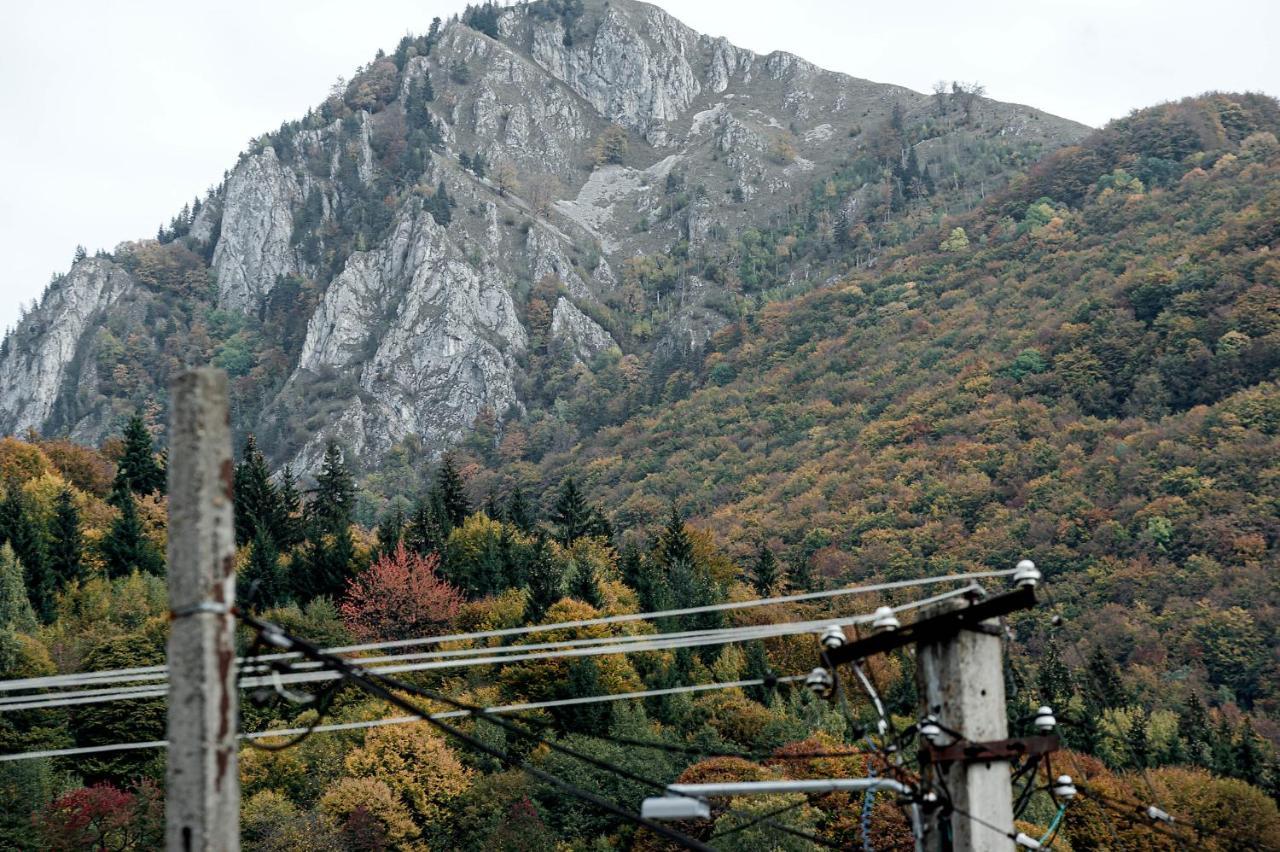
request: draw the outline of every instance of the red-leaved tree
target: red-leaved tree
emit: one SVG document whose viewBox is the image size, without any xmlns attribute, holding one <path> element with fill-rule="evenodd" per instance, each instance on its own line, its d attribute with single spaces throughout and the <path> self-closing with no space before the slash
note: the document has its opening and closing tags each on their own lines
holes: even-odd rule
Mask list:
<svg viewBox="0 0 1280 852">
<path fill-rule="evenodd" d="M 123 791 L 107 782 L 71 791 L 49 804 L 34 820 L 43 848 L 57 852 L 79 852 L 84 849 L 99 852 L 123 852 L 156 848 L 163 843 L 164 818 L 162 797 L 157 785 L 145 779 L 134 792 Z"/>
<path fill-rule="evenodd" d="M 357 638 L 363 641 L 378 641 L 411 638 L 437 632 L 458 614 L 464 599 L 460 591 L 438 576 L 439 557 L 435 553 L 425 557 L 409 551 L 401 543 L 394 552 L 379 559 L 366 571 L 350 582 L 340 612 L 345 624 Z"/>
</svg>

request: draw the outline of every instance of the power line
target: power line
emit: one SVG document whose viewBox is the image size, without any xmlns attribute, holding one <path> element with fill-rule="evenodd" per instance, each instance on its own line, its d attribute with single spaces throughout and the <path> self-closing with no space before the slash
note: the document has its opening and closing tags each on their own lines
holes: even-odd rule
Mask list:
<svg viewBox="0 0 1280 852">
<path fill-rule="evenodd" d="M 328 654 L 350 654 L 413 646 L 509 637 L 603 625 L 609 625 L 826 599 L 895 590 L 949 582 L 963 582 L 1008 576 L 1014 573 L 1015 568 L 919 578 L 743 601 L 735 601 L 697 607 L 624 614 L 546 624 L 343 646 L 324 649 Z M 164 664 L 0 681 L 0 692 L 54 688 L 78 685 L 83 682 L 105 683 L 163 679 L 167 668 Z M 258 663 L 300 658 L 298 653 L 286 652 L 256 658 Z"/>
<path fill-rule="evenodd" d="M 485 714 L 505 714 L 560 707 L 640 699 L 670 695 L 767 685 L 766 678 L 690 685 L 535 702 L 527 702 L 482 708 Z M 256 739 L 295 736 L 310 730 L 316 733 L 356 730 L 391 725 L 405 724 L 422 721 L 417 716 L 402 716 L 373 720 L 268 730 L 240 734 L 241 739 Z M 164 740 L 147 741 L 23 752 L 0 755 L 0 762 L 42 758 L 67 757 L 134 749 L 163 748 L 168 744 Z M 438 719 L 456 718 L 474 715 L 471 711 L 448 711 L 434 714 Z M 803 681 L 803 675 L 777 677 L 773 682 L 788 683 Z M 827 754 L 814 754 L 806 757 L 821 757 Z"/>
<path fill-rule="evenodd" d="M 831 617 L 807 621 L 775 623 L 718 629 L 571 640 L 542 644 L 551 650 L 527 652 L 528 646 L 519 645 L 404 655 L 394 658 L 404 661 L 388 663 L 388 658 L 371 658 L 358 661 L 371 664 L 368 669 L 382 675 L 440 669 L 512 663 L 535 660 L 608 655 L 698 647 L 813 632 L 832 624 L 849 625 L 870 621 L 874 615 L 863 614 L 849 617 Z M 107 702 L 117 700 L 155 698 L 166 695 L 166 687 L 158 685 L 102 690 L 51 693 L 0 699 L 0 713 Z M 239 682 L 242 688 L 332 681 L 339 677 L 334 671 L 316 670 L 312 671 L 244 678 Z M 905 612 L 969 592 L 974 587 L 963 587 L 892 608 L 896 612 Z"/>
</svg>

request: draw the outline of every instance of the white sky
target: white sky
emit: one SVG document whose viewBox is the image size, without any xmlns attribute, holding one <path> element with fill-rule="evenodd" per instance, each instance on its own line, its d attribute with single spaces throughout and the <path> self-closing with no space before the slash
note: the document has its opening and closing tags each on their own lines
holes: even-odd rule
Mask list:
<svg viewBox="0 0 1280 852">
<path fill-rule="evenodd" d="M 375 0 L 360 4 L 335 0 L 231 0 L 187 4 L 149 0 L 42 0 L 22 3 L 5 0 L 0 44 L 0 330 L 16 322 L 21 304 L 39 295 L 53 271 L 66 271 L 77 243 L 93 251 L 153 233 L 185 203 L 219 180 L 251 137 L 301 115 L 322 99 L 332 81 L 371 59 L 379 47 L 391 52 L 404 31 L 425 32 L 432 17 L 459 12 L 466 0 Z M 1239 0 L 1224 6 L 1186 0 L 920 0 L 903 4 L 846 0 L 658 0 L 658 4 L 696 29 L 757 51 L 789 50 L 832 70 L 927 91 L 935 79 L 982 81 L 993 98 L 1028 104 L 1096 126 L 1139 107 L 1208 90 L 1254 90 L 1280 96 L 1280 4 L 1274 0 Z"/>
</svg>

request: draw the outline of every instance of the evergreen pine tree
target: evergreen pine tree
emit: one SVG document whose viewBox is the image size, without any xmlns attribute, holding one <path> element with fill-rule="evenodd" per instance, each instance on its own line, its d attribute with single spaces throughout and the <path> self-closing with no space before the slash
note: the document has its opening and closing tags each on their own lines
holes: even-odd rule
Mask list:
<svg viewBox="0 0 1280 852">
<path fill-rule="evenodd" d="M 1249 718 L 1245 717 L 1240 727 L 1235 752 L 1235 765 L 1237 777 L 1251 784 L 1261 787 L 1265 785 L 1267 770 L 1266 757 L 1262 749 L 1261 744 Z"/>
<path fill-rule="evenodd" d="M 417 500 L 407 522 L 404 537 L 407 548 L 422 556 L 434 553 L 441 553 L 444 549 L 446 534 L 442 528 L 430 498 Z"/>
<path fill-rule="evenodd" d="M 448 522 L 451 528 L 459 527 L 472 512 L 465 493 L 465 485 L 454 463 L 452 455 L 446 453 L 436 475 L 436 486 L 443 511 L 443 516 Z"/>
<path fill-rule="evenodd" d="M 641 551 L 634 541 L 628 539 L 624 545 L 619 562 L 619 568 L 624 583 L 633 589 L 639 589 L 643 568 Z"/>
<path fill-rule="evenodd" d="M 53 619 L 56 583 L 50 563 L 45 529 L 38 523 L 25 492 L 15 485 L 10 485 L 0 509 L 0 542 L 6 542 L 11 545 L 18 560 L 24 566 L 26 587 L 31 603 L 38 617 L 47 623 Z"/>
<path fill-rule="evenodd" d="M 546 540 L 538 536 L 533 545 L 529 558 L 527 574 L 528 580 L 528 603 L 525 620 L 529 623 L 536 623 L 542 620 L 549 608 L 563 597 L 563 578 L 561 570 L 551 556 Z"/>
<path fill-rule="evenodd" d="M 27 593 L 24 568 L 9 543 L 0 545 L 0 629 L 10 629 L 17 632 L 28 633 L 34 632 L 37 626 L 36 616 Z"/>
<path fill-rule="evenodd" d="M 118 508 L 119 514 L 112 522 L 108 531 L 99 544 L 99 549 L 105 563 L 107 576 L 112 578 L 129 575 L 133 570 L 156 575 L 163 574 L 164 566 L 162 557 L 154 546 L 145 536 L 133 495 L 127 490 L 113 494 L 112 503 Z"/>
<path fill-rule="evenodd" d="M 1237 776 L 1236 755 L 1233 733 L 1225 714 L 1219 713 L 1219 721 L 1213 739 L 1210 745 L 1212 756 L 1212 771 L 1219 775 Z"/>
<path fill-rule="evenodd" d="M 285 466 L 281 474 L 277 503 L 278 515 L 273 521 L 273 537 L 279 551 L 286 552 L 300 545 L 304 537 L 304 532 L 302 498 L 296 483 L 296 479 L 290 466 Z"/>
<path fill-rule="evenodd" d="M 762 596 L 768 596 L 774 593 L 781 579 L 778 564 L 775 556 L 762 540 L 758 546 L 756 558 L 753 570 L 753 584 L 758 594 Z"/>
<path fill-rule="evenodd" d="M 524 560 L 517 544 L 508 525 L 503 524 L 498 540 L 498 550 L 502 567 L 503 589 L 518 588 L 526 585 L 527 579 Z"/>
<path fill-rule="evenodd" d="M 79 512 L 70 489 L 65 487 L 59 494 L 55 506 L 49 538 L 49 565 L 57 585 L 60 589 L 71 582 L 83 579 L 83 539 Z"/>
<path fill-rule="evenodd" d="M 152 438 L 140 414 L 135 414 L 128 421 L 123 433 L 124 446 L 120 457 L 117 462 L 118 475 L 133 493 L 143 496 L 164 491 L 166 479 L 164 470 L 157 459 Z"/>
<path fill-rule="evenodd" d="M 550 515 L 550 519 L 557 529 L 557 540 L 563 545 L 567 546 L 577 539 L 587 534 L 591 519 L 591 510 L 572 476 L 563 481 Z"/>
<path fill-rule="evenodd" d="M 236 594 L 239 605 L 253 612 L 260 612 L 278 604 L 283 596 L 282 581 L 278 559 L 278 553 L 272 537 L 263 526 L 259 526 L 251 544 L 248 561 L 236 581 Z"/>
<path fill-rule="evenodd" d="M 508 497 L 504 519 L 522 532 L 527 534 L 532 532 L 536 524 L 536 519 L 528 502 L 521 488 L 517 484 Z"/>
<path fill-rule="evenodd" d="M 264 455 L 258 450 L 254 435 L 248 435 L 241 460 L 234 470 L 234 516 L 237 546 L 245 546 L 254 540 L 259 529 L 264 527 L 274 540 L 276 533 L 275 526 L 282 512 L 278 493 L 270 477 L 270 473 Z"/>
<path fill-rule="evenodd" d="M 1187 754 L 1192 763 L 1207 767 L 1213 762 L 1209 746 L 1213 738 L 1207 711 L 1196 693 L 1192 692 L 1178 720 L 1178 736 L 1185 742 Z"/>
<path fill-rule="evenodd" d="M 693 564 L 693 547 L 692 540 L 689 536 L 682 517 L 673 503 L 667 523 L 658 541 L 658 555 L 661 561 L 669 568 L 680 563 Z"/>
<path fill-rule="evenodd" d="M 603 607 L 604 601 L 600 592 L 597 574 L 593 565 L 584 561 L 579 561 L 573 576 L 572 586 L 570 592 L 571 596 L 599 610 Z"/>
<path fill-rule="evenodd" d="M 566 730 L 591 736 L 597 736 L 607 733 L 612 716 L 610 704 L 605 703 L 573 705 L 552 710 L 559 725 Z M 562 699 L 602 694 L 607 691 L 601 681 L 597 664 L 592 658 L 576 658 L 569 661 L 567 677 L 557 691 Z"/>
<path fill-rule="evenodd" d="M 745 655 L 746 659 L 746 666 L 744 674 L 745 679 L 753 680 L 757 679 L 768 680 L 773 674 L 768 665 L 767 653 L 763 641 L 751 641 L 746 643 Z M 776 687 L 761 685 L 748 687 L 746 691 L 748 696 L 764 706 L 771 706 L 776 696 Z"/>
<path fill-rule="evenodd" d="M 327 445 L 313 497 L 306 507 L 309 518 L 319 524 L 323 531 L 330 534 L 351 525 L 355 494 L 354 481 L 336 442 L 331 440 Z"/>
<path fill-rule="evenodd" d="M 1095 647 L 1088 660 L 1086 675 L 1092 681 L 1097 696 L 1104 708 L 1116 708 L 1124 706 L 1129 703 L 1129 697 L 1115 664 L 1100 647 Z"/>
<path fill-rule="evenodd" d="M 1135 708 L 1132 715 L 1126 738 L 1126 745 L 1133 767 L 1140 769 L 1147 767 L 1150 762 L 1150 748 L 1148 730 L 1148 719 L 1144 711 L 1139 708 Z"/>
<path fill-rule="evenodd" d="M 404 540 L 406 520 L 403 510 L 397 505 L 382 518 L 375 531 L 376 543 L 370 559 L 374 561 L 394 553 L 398 545 Z"/>
<path fill-rule="evenodd" d="M 1044 657 L 1037 672 L 1036 681 L 1040 700 L 1060 711 L 1065 709 L 1074 691 L 1070 671 L 1061 659 L 1056 642 L 1051 640 L 1048 644 Z"/>
</svg>

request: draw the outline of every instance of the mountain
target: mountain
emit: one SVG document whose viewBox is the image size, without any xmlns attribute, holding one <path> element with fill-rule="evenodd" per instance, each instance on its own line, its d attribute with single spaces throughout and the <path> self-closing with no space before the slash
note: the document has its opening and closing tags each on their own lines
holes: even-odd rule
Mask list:
<svg viewBox="0 0 1280 852">
<path fill-rule="evenodd" d="M 677 504 L 747 564 L 761 540 L 784 556 L 798 585 L 832 585 L 1004 567 L 1031 553 L 1051 583 L 1053 602 L 1020 622 L 1020 637 L 1038 660 L 1051 640 L 1101 648 L 1122 667 L 1145 708 L 1168 708 L 1189 690 L 1259 710 L 1258 728 L 1279 739 L 1275 588 L 1280 550 L 1280 103 L 1261 95 L 1211 95 L 1143 110 L 1049 156 L 980 207 L 885 254 L 880 263 L 803 297 L 773 304 L 714 335 L 702 364 L 673 378 L 684 390 L 646 412 L 523 467 L 499 456 L 477 493 L 535 482 L 547 487 L 571 469 L 625 530 L 651 528 Z M 520 444 L 524 427 L 516 425 L 505 440 Z"/>
<path fill-rule="evenodd" d="M 158 234 L 76 262 L 6 338 L 0 353 L 0 432 L 38 431 L 96 444 L 138 409 L 163 429 L 168 377 L 183 365 L 214 362 L 233 375 L 236 429 L 256 433 L 272 461 L 314 471 L 327 438 L 335 437 L 372 469 L 401 446 L 434 455 L 479 430 L 496 441 L 510 422 L 541 423 L 555 449 L 653 403 L 671 371 L 698 353 L 714 333 L 765 302 L 821 285 L 973 204 L 1051 149 L 1080 139 L 1088 129 L 1030 108 L 991 101 L 962 86 L 931 96 L 826 71 L 785 52 L 761 56 L 693 31 L 654 6 L 627 0 L 475 7 L 376 58 L 305 117 L 255 139 L 219 186 L 178 214 Z"/>
</svg>

